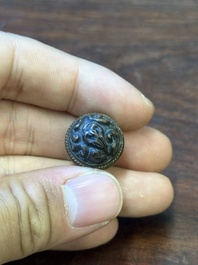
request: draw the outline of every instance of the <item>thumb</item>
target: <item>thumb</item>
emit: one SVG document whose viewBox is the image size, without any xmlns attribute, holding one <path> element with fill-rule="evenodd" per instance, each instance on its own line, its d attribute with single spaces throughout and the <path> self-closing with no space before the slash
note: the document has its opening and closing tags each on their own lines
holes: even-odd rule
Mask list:
<svg viewBox="0 0 198 265">
<path fill-rule="evenodd" d="M 15 175 L 3 177 L 0 181 L 0 264 L 10 261 L 22 258 L 33 253 L 54 247 L 63 243 L 67 243 L 73 240 L 91 233 L 105 225 L 119 213 L 122 205 L 122 194 L 121 189 L 117 181 L 113 176 L 106 172 L 87 168 L 73 166 L 71 167 L 57 167 L 23 173 Z"/>
</svg>

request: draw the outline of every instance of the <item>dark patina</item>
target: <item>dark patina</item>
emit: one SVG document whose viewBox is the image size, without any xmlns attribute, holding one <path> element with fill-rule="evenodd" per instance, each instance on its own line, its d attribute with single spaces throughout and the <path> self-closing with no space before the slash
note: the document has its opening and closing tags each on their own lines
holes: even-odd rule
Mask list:
<svg viewBox="0 0 198 265">
<path fill-rule="evenodd" d="M 115 163 L 122 153 L 124 146 L 124 139 L 123 134 L 120 128 L 114 120 L 108 116 L 104 114 L 98 113 L 90 113 L 80 117 L 73 122 L 69 128 L 66 134 L 65 143 L 66 149 L 71 159 L 78 165 L 96 168 L 104 169 L 109 167 Z"/>
</svg>

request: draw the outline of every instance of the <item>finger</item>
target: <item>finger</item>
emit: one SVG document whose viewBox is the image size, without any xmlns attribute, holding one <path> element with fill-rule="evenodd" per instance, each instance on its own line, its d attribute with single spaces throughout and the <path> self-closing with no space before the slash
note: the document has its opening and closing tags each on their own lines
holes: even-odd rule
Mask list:
<svg viewBox="0 0 198 265">
<path fill-rule="evenodd" d="M 42 169 L 49 168 L 57 166 L 73 166 L 73 162 L 72 161 L 53 159 L 44 157 L 24 156 L 0 156 L 0 178 L 2 178 L 6 176 L 14 175 L 30 171 Z"/>
<path fill-rule="evenodd" d="M 14 175 L 1 178 L 0 183 L 0 247 L 1 251 L 0 260 L 0 264 L 13 260 L 15 260 L 39 251 L 48 249 L 61 244 L 68 243 L 83 236 L 87 235 L 101 228 L 116 216 L 120 211 L 122 204 L 122 194 L 120 186 L 113 176 L 104 172 L 80 167 L 56 167 L 53 168 Z"/>
<path fill-rule="evenodd" d="M 74 118 L 73 116 L 60 112 L 52 111 L 22 104 L 14 103 L 16 102 L 2 100 L 0 103 L 0 114 L 1 112 L 0 121 L 0 155 L 13 155 L 15 154 L 20 155 L 24 154 L 29 155 L 34 155 L 60 158 L 64 159 L 68 158 L 65 148 L 65 134 L 70 124 L 73 122 Z"/>
<path fill-rule="evenodd" d="M 7 33 L 0 33 L 0 47 L 1 63 L 3 66 L 0 71 L 0 84 L 1 98 L 32 104 L 46 108 L 63 111 L 67 111 L 76 116 L 89 112 L 102 112 L 111 116 L 124 128 L 128 130 L 141 127 L 149 121 L 153 114 L 153 104 L 147 99 L 135 88 L 130 84 L 109 70 L 90 62 L 75 57 L 62 52 L 31 39 Z"/>
<path fill-rule="evenodd" d="M 64 244 L 54 247 L 53 250 L 63 250 L 72 251 L 83 250 L 97 247 L 107 243 L 109 241 L 114 237 L 118 229 L 118 223 L 117 219 L 113 219 L 109 224 L 98 230 L 88 235 L 73 241 L 69 243 Z"/>
<path fill-rule="evenodd" d="M 123 192 L 123 201 L 124 201 L 121 213 L 120 214 L 121 216 L 134 217 L 141 217 L 153 215 L 158 214 L 162 212 L 168 208 L 173 201 L 174 193 L 172 185 L 169 179 L 163 175 L 158 173 L 146 172 L 139 172 L 121 169 L 112 167 L 109 171 L 111 173 L 116 177 L 120 184 L 122 188 Z"/>
<path fill-rule="evenodd" d="M 168 178 L 158 173 L 138 172 L 116 167 L 113 167 L 107 170 L 114 175 L 117 179 L 122 187 L 123 193 L 123 201 L 124 199 L 123 207 L 121 213 L 122 216 L 133 217 L 140 217 L 144 216 L 157 214 L 163 211 L 168 208 L 172 201 L 174 196 L 172 184 Z M 8 168 L 7 173 L 15 173 L 42 168 L 53 167 L 63 165 L 67 166 L 71 166 L 71 162 L 52 159 L 43 158 L 35 157 L 18 157 L 12 158 L 10 157 L 9 167 Z M 10 168 L 14 168 L 14 172 L 9 172 Z M 3 160 L 1 164 L 4 165 Z"/>
<path fill-rule="evenodd" d="M 54 111 L 46 110 L 31 106 L 27 106 L 24 104 L 13 103 L 10 101 L 1 101 L 0 104 L 0 155 L 22 155 L 43 156 L 60 159 L 69 159 L 66 151 L 64 142 L 65 138 L 65 134 L 68 128 L 74 120 L 73 116 L 63 113 Z M 172 156 L 172 148 L 169 140 L 165 135 L 154 129 L 146 127 L 136 131 L 124 132 L 125 146 L 123 154 L 117 164 L 119 166 L 131 169 L 143 171 L 162 171 L 169 163 Z"/>
<path fill-rule="evenodd" d="M 125 132 L 124 136 L 125 142 L 125 146 L 124 151 L 120 159 L 118 160 L 117 165 L 122 167 L 139 171 L 152 171 L 159 172 L 166 168 L 169 164 L 172 158 L 172 146 L 170 141 L 168 137 L 159 131 L 153 128 L 148 127 L 144 127 L 136 131 L 130 132 Z"/>
</svg>

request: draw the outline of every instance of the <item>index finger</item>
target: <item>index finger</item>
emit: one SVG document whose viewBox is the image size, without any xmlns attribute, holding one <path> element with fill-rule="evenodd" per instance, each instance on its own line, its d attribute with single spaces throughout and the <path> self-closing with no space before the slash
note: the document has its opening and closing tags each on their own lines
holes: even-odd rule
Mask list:
<svg viewBox="0 0 198 265">
<path fill-rule="evenodd" d="M 61 111 L 66 111 L 73 115 L 78 116 L 90 112 L 101 112 L 110 116 L 116 120 L 123 129 L 127 130 L 139 128 L 146 124 L 152 116 L 154 108 L 151 102 L 147 99 L 132 85 L 114 73 L 107 69 L 98 65 L 68 54 L 48 46 L 35 40 L 12 34 L 2 32 L 0 35 L 0 49 L 1 65 L 4 65 L 0 69 L 0 91 L 1 99 L 7 99 L 31 104 L 45 108 Z"/>
</svg>

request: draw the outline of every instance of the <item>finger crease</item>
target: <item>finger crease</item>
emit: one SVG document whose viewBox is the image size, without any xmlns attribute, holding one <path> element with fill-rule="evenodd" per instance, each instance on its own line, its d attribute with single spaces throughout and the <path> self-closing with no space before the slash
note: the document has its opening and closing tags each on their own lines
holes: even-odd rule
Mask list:
<svg viewBox="0 0 198 265">
<path fill-rule="evenodd" d="M 28 134 L 27 145 L 25 155 L 31 155 L 33 154 L 33 150 L 35 139 L 35 133 L 34 129 L 32 125 L 28 126 L 26 127 L 28 127 L 27 132 L 28 130 Z"/>
<path fill-rule="evenodd" d="M 11 43 L 11 61 L 9 74 L 7 80 L 3 86 L 1 90 L 1 99 L 11 99 L 17 101 L 23 90 L 23 81 L 22 83 L 23 77 L 23 73 L 22 68 L 20 68 L 18 67 L 19 63 L 20 53 L 20 49 L 17 41 L 15 41 L 11 38 L 9 38 Z"/>
<path fill-rule="evenodd" d="M 76 72 L 72 87 L 71 88 L 71 92 L 70 99 L 68 105 L 68 110 L 69 112 L 73 112 L 74 105 L 76 102 L 76 97 L 78 89 L 79 77 L 79 67 L 80 66 L 76 67 Z"/>
<path fill-rule="evenodd" d="M 16 139 L 14 137 L 16 134 L 15 122 L 17 118 L 17 115 L 14 102 L 11 105 L 11 109 L 9 115 L 9 120 L 5 130 L 3 138 L 4 140 L 3 144 L 4 154 L 6 155 L 14 152 L 15 147 L 15 143 Z"/>
<path fill-rule="evenodd" d="M 16 220 L 18 223 L 19 232 L 18 230 L 19 236 L 19 241 L 18 239 L 19 243 L 18 241 L 19 244 L 20 252 L 22 255 L 23 257 L 25 253 L 24 246 L 24 245 L 22 241 L 23 235 L 22 237 L 22 232 L 20 228 L 21 228 L 21 213 L 22 211 L 19 200 L 18 200 L 17 196 L 15 196 L 12 188 L 11 185 L 8 185 L 8 189 L 10 190 L 10 194 L 13 196 L 14 200 L 17 210 L 18 219 Z"/>
<path fill-rule="evenodd" d="M 15 58 L 15 47 L 14 43 L 10 38 L 12 46 L 11 51 L 11 61 L 9 74 L 7 79 L 5 83 L 2 87 L 1 90 L 0 99 L 5 99 L 7 95 L 7 89 L 8 85 L 10 82 L 13 71 L 14 64 Z"/>
<path fill-rule="evenodd" d="M 40 216 L 39 211 L 35 205 L 35 204 L 31 197 L 26 190 L 23 184 L 21 182 L 21 184 L 15 182 L 15 183 L 11 184 L 10 182 L 9 188 L 11 193 L 14 198 L 18 211 L 17 210 L 18 216 L 19 238 L 20 247 L 22 255 L 25 256 L 30 255 L 28 254 L 33 253 L 38 250 L 38 242 L 40 238 L 41 235 L 42 225 Z"/>
</svg>

